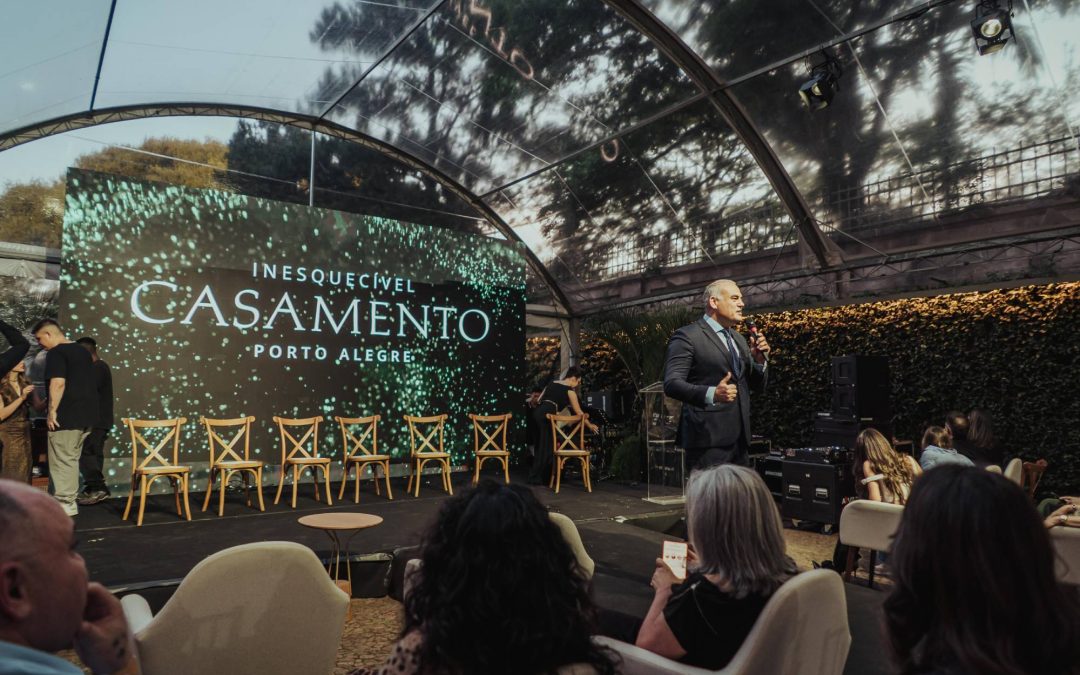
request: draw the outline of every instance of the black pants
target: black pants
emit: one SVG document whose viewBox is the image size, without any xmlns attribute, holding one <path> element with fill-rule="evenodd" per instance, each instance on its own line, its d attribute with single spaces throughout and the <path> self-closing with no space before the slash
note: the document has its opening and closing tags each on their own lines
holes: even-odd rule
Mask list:
<svg viewBox="0 0 1080 675">
<path fill-rule="evenodd" d="M 88 492 L 101 491 L 107 491 L 103 474 L 104 448 L 110 429 L 93 428 L 87 436 L 83 444 L 79 462 L 79 469 L 82 475 L 84 483 L 84 490 Z"/>
<path fill-rule="evenodd" d="M 533 419 L 538 427 L 538 436 L 535 460 L 529 475 L 529 482 L 536 484 L 548 484 L 551 475 L 553 456 L 553 446 L 551 424 L 546 415 L 556 413 L 555 404 L 547 402 L 543 402 L 533 410 Z"/>
</svg>

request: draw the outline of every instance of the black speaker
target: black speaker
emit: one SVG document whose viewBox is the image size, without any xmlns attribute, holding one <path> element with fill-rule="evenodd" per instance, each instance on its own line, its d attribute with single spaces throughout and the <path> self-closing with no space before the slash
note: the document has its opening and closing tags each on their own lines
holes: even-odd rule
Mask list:
<svg viewBox="0 0 1080 675">
<path fill-rule="evenodd" d="M 764 481 L 774 499 L 778 504 L 782 501 L 783 493 L 783 464 L 784 458 L 781 452 L 773 451 L 753 458 L 754 467 Z"/>
<path fill-rule="evenodd" d="M 832 410 L 834 417 L 871 418 L 879 420 L 886 420 L 891 418 L 889 371 L 887 358 L 880 356 L 846 355 L 832 358 L 832 377 L 833 387 Z"/>
<path fill-rule="evenodd" d="M 889 373 L 888 360 L 885 356 L 867 355 L 845 355 L 832 357 L 832 385 L 851 385 L 872 388 L 878 386 L 882 386 L 887 389 L 889 385 Z"/>
<path fill-rule="evenodd" d="M 783 517 L 827 524 L 838 525 L 845 498 L 854 497 L 855 487 L 851 464 L 827 464 L 792 461 L 786 458 L 782 464 L 782 482 L 783 498 L 781 504 Z"/>
<path fill-rule="evenodd" d="M 856 438 L 863 429 L 870 428 L 875 428 L 891 441 L 893 434 L 892 426 L 889 419 L 855 418 L 824 413 L 819 413 L 815 418 L 812 444 L 816 447 L 837 446 L 853 449 Z"/>
<path fill-rule="evenodd" d="M 838 417 L 859 418 L 889 419 L 892 415 L 888 388 L 872 387 L 859 387 L 851 385 L 835 385 L 833 389 L 832 408 L 833 415 Z"/>
</svg>

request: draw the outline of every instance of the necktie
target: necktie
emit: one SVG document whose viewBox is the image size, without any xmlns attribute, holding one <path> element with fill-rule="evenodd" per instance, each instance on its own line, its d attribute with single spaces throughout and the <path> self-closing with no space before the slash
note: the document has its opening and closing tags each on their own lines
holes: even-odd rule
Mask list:
<svg viewBox="0 0 1080 675">
<path fill-rule="evenodd" d="M 735 379 L 739 379 L 741 376 L 741 357 L 735 346 L 734 342 L 728 329 L 723 329 L 718 332 L 722 335 L 729 350 L 733 365 L 733 372 Z"/>
</svg>

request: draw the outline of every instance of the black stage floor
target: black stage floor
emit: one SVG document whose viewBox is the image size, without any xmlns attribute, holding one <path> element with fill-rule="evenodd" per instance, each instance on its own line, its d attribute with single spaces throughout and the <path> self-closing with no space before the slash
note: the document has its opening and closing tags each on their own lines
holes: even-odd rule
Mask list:
<svg viewBox="0 0 1080 675">
<path fill-rule="evenodd" d="M 438 476 L 425 477 L 419 499 L 405 493 L 405 479 L 391 479 L 395 500 L 375 495 L 370 481 L 362 482 L 360 504 L 353 504 L 351 482 L 342 501 L 336 500 L 338 484 L 333 484 L 334 507 L 315 501 L 310 481 L 301 487 L 296 510 L 290 508 L 288 485 L 278 506 L 272 505 L 274 489 L 264 490 L 265 514 L 244 505 L 242 492 L 227 493 L 224 517 L 216 516 L 216 493 L 206 514 L 201 511 L 203 493 L 191 493 L 192 522 L 178 519 L 171 494 L 148 497 L 143 527 L 134 527 L 136 501 L 130 521 L 121 520 L 126 499 L 115 499 L 83 508 L 75 520 L 80 549 L 93 579 L 115 589 L 150 586 L 148 598 L 153 606 L 162 603 L 178 580 L 207 555 L 234 545 L 265 540 L 289 540 L 309 546 L 325 558 L 330 547 L 326 534 L 297 524 L 301 515 L 333 511 L 358 511 L 383 517 L 381 525 L 358 532 L 349 548 L 353 554 L 386 553 L 418 544 L 421 533 L 431 522 L 445 497 Z M 533 488 L 540 500 L 551 509 L 565 514 L 576 522 L 586 548 L 596 563 L 593 592 L 600 607 L 643 617 L 653 597 L 648 583 L 665 534 L 624 522 L 619 517 L 671 514 L 673 509 L 644 501 L 645 486 L 594 481 L 594 493 L 586 493 L 579 479 L 569 479 L 557 495 L 545 488 Z M 846 585 L 853 642 L 845 674 L 886 673 L 884 645 L 879 635 L 881 592 L 852 584 Z M 467 487 L 470 475 L 454 474 L 454 492 Z M 371 566 L 372 570 L 386 576 L 386 567 Z M 522 481 L 525 476 L 512 474 L 513 480 Z"/>
</svg>

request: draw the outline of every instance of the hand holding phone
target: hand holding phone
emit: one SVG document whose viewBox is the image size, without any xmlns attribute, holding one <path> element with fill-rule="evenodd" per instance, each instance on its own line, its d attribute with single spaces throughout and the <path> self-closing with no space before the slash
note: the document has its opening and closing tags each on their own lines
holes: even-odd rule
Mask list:
<svg viewBox="0 0 1080 675">
<path fill-rule="evenodd" d="M 687 572 L 687 558 L 688 548 L 686 542 L 663 541 L 662 557 L 663 561 L 680 581 L 685 580 Z"/>
</svg>

